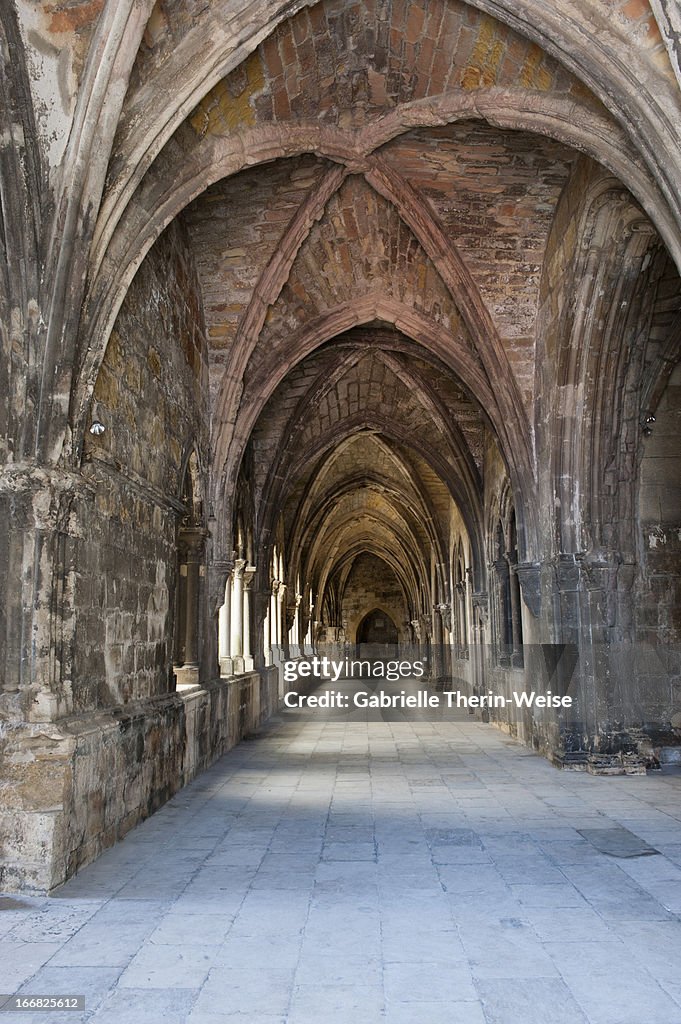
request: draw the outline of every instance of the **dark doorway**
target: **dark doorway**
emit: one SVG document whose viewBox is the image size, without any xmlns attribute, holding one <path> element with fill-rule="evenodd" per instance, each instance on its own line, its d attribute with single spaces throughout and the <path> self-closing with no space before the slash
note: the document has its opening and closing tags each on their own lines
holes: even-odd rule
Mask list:
<svg viewBox="0 0 681 1024">
<path fill-rule="evenodd" d="M 393 620 L 386 612 L 377 608 L 368 613 L 362 620 L 357 629 L 357 641 L 358 653 L 366 657 L 383 658 L 393 657 L 397 654 L 398 636 L 398 630 Z"/>
</svg>

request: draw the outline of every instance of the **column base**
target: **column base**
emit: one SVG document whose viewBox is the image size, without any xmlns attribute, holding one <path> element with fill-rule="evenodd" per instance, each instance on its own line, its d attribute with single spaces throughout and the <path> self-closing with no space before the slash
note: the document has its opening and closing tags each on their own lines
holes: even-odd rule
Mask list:
<svg viewBox="0 0 681 1024">
<path fill-rule="evenodd" d="M 224 677 L 230 677 L 233 673 L 233 661 L 231 657 L 221 657 L 219 660 L 220 671 L 220 675 Z"/>
<path fill-rule="evenodd" d="M 199 665 L 185 665 L 183 666 L 174 668 L 174 672 L 178 686 L 195 686 L 199 684 Z"/>
</svg>

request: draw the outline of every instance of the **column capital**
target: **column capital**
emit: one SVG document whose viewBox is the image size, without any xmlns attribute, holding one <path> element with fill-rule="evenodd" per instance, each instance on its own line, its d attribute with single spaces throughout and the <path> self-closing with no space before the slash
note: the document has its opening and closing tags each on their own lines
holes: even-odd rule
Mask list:
<svg viewBox="0 0 681 1024">
<path fill-rule="evenodd" d="M 487 592 L 482 591 L 473 593 L 472 598 L 472 602 L 473 608 L 477 610 L 485 624 L 489 621 L 489 596 Z"/>
<path fill-rule="evenodd" d="M 560 554 L 554 562 L 554 565 L 558 587 L 563 592 L 578 591 L 580 584 L 580 568 L 576 554 Z"/>
<path fill-rule="evenodd" d="M 184 527 L 180 530 L 178 538 L 178 545 L 181 555 L 189 560 L 200 560 L 204 552 L 205 543 L 209 535 L 205 528 L 198 526 L 192 527 Z"/>
<path fill-rule="evenodd" d="M 539 617 L 541 606 L 541 565 L 536 562 L 525 562 L 514 565 L 514 571 L 518 578 L 524 603 L 535 618 Z"/>
<path fill-rule="evenodd" d="M 452 612 L 451 605 L 447 603 L 441 603 L 434 606 L 434 610 L 439 614 L 444 627 L 447 631 L 451 631 L 452 619 Z"/>
</svg>

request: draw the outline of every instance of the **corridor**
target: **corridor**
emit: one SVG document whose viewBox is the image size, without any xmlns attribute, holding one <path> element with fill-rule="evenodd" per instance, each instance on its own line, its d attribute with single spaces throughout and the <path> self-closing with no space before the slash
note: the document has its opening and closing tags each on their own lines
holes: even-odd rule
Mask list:
<svg viewBox="0 0 681 1024">
<path fill-rule="evenodd" d="M 344 714 L 285 711 L 254 738 L 239 745 L 114 847 L 49 898 L 0 897 L 0 988 L 6 993 L 85 995 L 85 1012 L 8 1014 L 3 1020 L 110 1024 L 350 1024 L 640 1024 L 681 1024 L 681 774 L 671 769 L 644 777 L 603 778 L 562 772 L 497 730 L 455 711 L 438 721 L 357 712 Z M 648 843 L 658 854 L 621 857 L 601 851 L 646 852 Z"/>
</svg>

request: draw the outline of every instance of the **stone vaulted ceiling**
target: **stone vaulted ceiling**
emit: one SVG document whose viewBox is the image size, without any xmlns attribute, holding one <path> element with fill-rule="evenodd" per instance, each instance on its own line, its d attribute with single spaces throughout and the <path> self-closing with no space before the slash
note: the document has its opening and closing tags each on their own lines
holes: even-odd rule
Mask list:
<svg viewBox="0 0 681 1024">
<path fill-rule="evenodd" d="M 516 484 L 531 490 L 536 471 L 532 429 L 542 276 L 559 200 L 576 173 L 590 181 L 616 174 L 630 189 L 632 206 L 662 204 L 642 158 L 607 106 L 574 67 L 488 12 L 457 0 L 347 2 L 324 0 L 280 20 L 251 51 L 205 89 L 159 150 L 143 177 L 139 165 L 127 182 L 124 155 L 134 124 L 123 115 L 95 239 L 96 272 L 89 292 L 92 324 L 101 328 L 114 308 L 118 269 L 100 285 L 114 258 L 124 254 L 131 267 L 171 216 L 183 217 L 199 272 L 207 333 L 216 501 L 233 494 L 244 457 L 253 458 L 260 544 L 271 538 L 280 512 L 291 540 L 301 513 L 315 517 L 314 493 L 321 501 L 342 484 L 342 467 L 351 450 L 358 495 L 388 446 L 403 478 L 400 495 L 427 491 L 426 479 L 411 465 L 417 438 L 428 437 L 430 452 L 420 452 L 444 492 L 456 500 L 473 535 L 482 503 L 481 454 L 485 429 L 493 436 Z M 131 78 L 130 117 L 165 67 L 188 44 L 198 12 L 164 2 L 150 22 Z M 344 522 L 375 534 L 380 518 L 356 511 Z M 444 529 L 445 511 L 423 507 L 421 519 Z M 386 423 L 400 424 L 399 436 L 386 437 Z"/>
<path fill-rule="evenodd" d="M 535 409 L 545 382 L 539 372 L 552 279 L 576 253 L 574 232 L 580 193 L 618 188 L 633 219 L 648 217 L 674 257 L 681 253 L 677 168 L 665 155 L 674 151 L 674 110 L 679 108 L 674 56 L 647 4 L 524 0 L 380 0 L 234 4 L 150 0 L 109 10 L 94 34 L 87 3 L 40 26 L 44 38 L 71 39 L 69 75 L 88 84 L 89 106 L 71 109 L 75 127 L 65 153 L 88 151 L 87 175 L 56 182 L 55 223 L 89 230 L 92 243 L 68 261 L 54 245 L 55 302 L 65 304 L 61 335 L 48 338 L 43 381 L 54 374 L 56 399 L 36 423 L 37 442 L 59 447 L 50 425 L 68 414 L 67 442 L 78 456 L 93 390 L 114 323 L 136 272 L 158 237 L 174 219 L 183 223 L 199 277 L 207 339 L 207 400 L 212 430 L 212 504 L 228 524 L 241 465 L 257 453 L 256 483 L 263 501 L 259 528 L 272 531 L 267 502 L 276 503 L 290 531 L 305 489 L 336 483 L 314 468 L 334 434 L 338 444 L 363 431 L 387 445 L 423 490 L 432 471 L 472 525 L 481 507 L 484 435 L 494 440 L 527 517 L 538 474 Z M 294 397 L 308 412 L 305 432 L 296 419 L 274 423 Z M 127 88 L 104 97 L 99 79 L 118 71 Z M 112 138 L 99 153 L 97 107 Z M 429 437 L 431 451 L 416 453 L 415 438 Z M 385 426 L 391 416 L 403 433 L 387 438 Z M 93 57 L 86 67 L 82 56 L 92 33 Z M 584 18 L 594 26 L 587 40 L 580 27 Z M 376 451 L 365 449 L 366 472 Z M 443 519 L 424 508 L 424 521 Z M 220 543 L 230 550 L 226 524 Z"/>
</svg>

